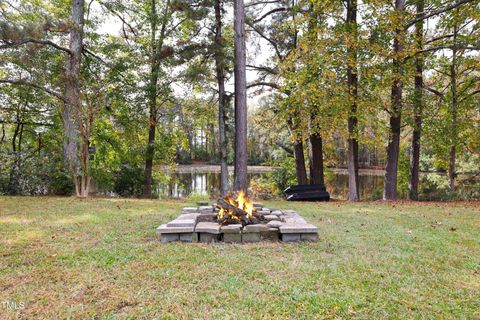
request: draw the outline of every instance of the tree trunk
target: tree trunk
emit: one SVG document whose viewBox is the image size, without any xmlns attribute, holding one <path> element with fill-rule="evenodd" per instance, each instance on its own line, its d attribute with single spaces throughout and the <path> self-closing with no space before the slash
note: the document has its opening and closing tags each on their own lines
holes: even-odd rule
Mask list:
<svg viewBox="0 0 480 320">
<path fill-rule="evenodd" d="M 405 35 L 405 30 L 401 22 L 395 31 L 394 43 L 393 48 L 394 52 L 393 63 L 393 79 L 391 91 L 391 95 L 390 128 L 389 139 L 387 147 L 387 159 L 384 186 L 383 200 L 395 200 L 397 197 L 397 185 L 398 163 L 400 148 L 401 115 L 402 109 L 402 99 L 403 83 L 402 79 L 403 73 L 403 54 L 404 48 L 403 43 Z M 395 8 L 403 17 L 405 5 L 405 0 L 395 0 Z"/>
<path fill-rule="evenodd" d="M 323 155 L 323 142 L 320 134 L 312 133 L 309 138 L 310 142 L 311 153 L 310 160 L 310 184 L 324 184 L 324 178 Z"/>
<path fill-rule="evenodd" d="M 297 184 L 300 185 L 304 185 L 308 184 L 307 170 L 306 170 L 304 150 L 304 145 L 302 137 L 294 136 L 298 134 L 296 133 L 298 125 L 294 126 L 292 118 L 287 119 L 287 124 L 290 130 L 290 132 L 294 137 L 293 147 L 294 149 L 295 164 Z M 298 31 L 296 27 L 293 34 L 293 48 L 297 48 L 298 40 Z M 295 19 L 296 21 L 296 15 L 295 10 L 292 10 L 292 16 L 293 26 L 296 26 Z M 292 8 L 296 7 L 295 6 L 295 0 L 292 0 Z M 298 120 L 298 115 L 296 111 L 294 118 Z"/>
<path fill-rule="evenodd" d="M 295 159 L 296 171 L 297 184 L 301 185 L 305 185 L 308 184 L 307 173 L 305 164 L 304 149 L 303 142 L 301 139 L 297 139 L 294 143 L 294 155 Z"/>
<path fill-rule="evenodd" d="M 293 147 L 293 152 L 295 160 L 295 164 L 297 184 L 302 185 L 308 184 L 307 172 L 306 170 L 304 152 L 304 146 L 301 137 L 297 137 L 296 134 L 297 126 L 295 126 L 292 117 L 287 120 L 287 125 L 289 129 L 290 133 L 294 138 Z"/>
<path fill-rule="evenodd" d="M 358 144 L 358 127 L 357 108 L 358 88 L 357 57 L 356 48 L 349 45 L 348 50 L 347 48 L 349 60 L 347 71 L 347 78 L 349 95 L 351 96 L 350 112 L 348 120 L 348 130 L 349 134 L 348 143 L 347 163 L 348 169 L 348 184 L 349 188 L 348 197 L 349 201 L 359 201 L 359 184 L 358 169 L 359 165 Z M 357 0 L 347 0 L 347 23 L 348 31 L 356 36 L 357 28 Z"/>
<path fill-rule="evenodd" d="M 84 9 L 84 0 L 73 0 L 72 5 L 72 23 L 70 31 L 70 49 L 71 53 L 68 57 L 66 68 L 65 97 L 66 102 L 62 114 L 64 130 L 63 152 L 75 184 L 76 195 L 82 197 L 88 196 L 88 193 L 82 192 L 81 182 L 84 176 L 88 176 L 89 172 L 82 172 L 79 159 L 79 155 L 82 143 L 80 139 L 79 129 L 80 125 L 79 120 L 82 107 L 80 85 L 80 70 L 83 47 Z"/>
<path fill-rule="evenodd" d="M 412 200 L 418 200 L 419 174 L 420 150 L 421 144 L 420 140 L 421 138 L 423 103 L 423 55 L 417 54 L 415 58 L 415 67 L 416 71 L 414 83 L 414 101 L 413 105 L 414 119 L 414 125 L 412 139 L 410 169 L 409 186 L 409 198 Z M 415 26 L 416 48 L 420 52 L 423 48 L 423 20 L 419 20 Z M 417 17 L 420 18 L 424 15 L 424 0 L 417 0 L 416 5 Z"/>
<path fill-rule="evenodd" d="M 225 60 L 223 47 L 222 28 L 222 7 L 221 0 L 216 0 L 214 5 L 215 9 L 216 30 L 215 31 L 215 52 L 216 74 L 218 86 L 219 98 L 219 108 L 218 112 L 219 130 L 219 142 L 220 166 L 221 170 L 220 175 L 220 192 L 222 197 L 226 196 L 228 192 L 228 176 L 227 153 L 227 143 L 225 126 L 226 116 L 226 107 L 225 84 L 225 69 L 224 64 Z"/>
<path fill-rule="evenodd" d="M 451 84 L 451 93 L 452 97 L 451 106 L 452 117 L 451 124 L 451 142 L 449 156 L 449 168 L 448 172 L 449 180 L 449 189 L 454 192 L 455 188 L 455 180 L 457 175 L 456 170 L 456 156 L 457 134 L 457 71 L 457 52 L 456 43 L 458 32 L 457 25 L 454 25 L 453 38 L 452 61 L 450 68 Z"/>
<path fill-rule="evenodd" d="M 236 191 L 242 190 L 246 192 L 248 188 L 247 173 L 247 107 L 246 84 L 246 58 L 245 35 L 245 28 L 244 23 L 245 15 L 244 0 L 234 0 L 234 41 L 235 65 L 234 69 L 235 87 L 235 163 L 234 168 L 235 182 L 234 187 Z"/>
<path fill-rule="evenodd" d="M 157 84 L 159 79 L 160 63 L 161 60 L 160 55 L 163 45 L 167 20 L 167 13 L 169 9 L 169 0 L 165 5 L 165 9 L 159 37 L 157 40 L 157 21 L 156 0 L 151 0 L 151 15 L 150 19 L 151 27 L 151 33 L 150 38 L 151 44 L 150 71 L 148 89 L 147 95 L 148 95 L 149 118 L 148 129 L 148 137 L 145 157 L 144 186 L 143 194 L 145 198 L 152 198 L 152 181 L 153 163 L 155 152 L 155 140 L 157 120 L 157 103 L 156 103 L 158 92 Z"/>
<path fill-rule="evenodd" d="M 8 192 L 11 195 L 17 195 L 19 192 L 19 180 L 18 178 L 20 169 L 19 167 L 20 163 L 21 143 L 21 138 L 17 150 L 17 136 L 21 135 L 21 131 L 23 131 L 23 126 L 20 122 L 20 119 L 17 118 L 17 122 L 15 128 L 12 138 L 12 150 L 13 160 L 12 165 L 10 169 Z"/>
</svg>

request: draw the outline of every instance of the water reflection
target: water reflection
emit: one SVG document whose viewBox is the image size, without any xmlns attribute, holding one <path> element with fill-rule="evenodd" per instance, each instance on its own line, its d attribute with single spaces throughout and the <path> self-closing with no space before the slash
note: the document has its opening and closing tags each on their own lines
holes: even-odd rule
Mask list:
<svg viewBox="0 0 480 320">
<path fill-rule="evenodd" d="M 158 189 L 160 197 L 165 198 L 184 198 L 194 194 L 207 196 L 213 199 L 219 196 L 220 180 L 220 174 L 211 172 L 207 173 L 193 172 L 187 173 L 172 173 L 169 183 L 159 185 Z M 359 176 L 360 191 L 362 200 L 381 195 L 383 184 L 383 176 L 374 174 L 365 174 Z M 348 175 L 343 173 L 336 173 L 330 172 L 325 176 L 327 189 L 330 193 L 332 198 L 341 199 L 346 199 L 348 191 Z M 249 180 L 256 179 L 266 175 L 268 173 L 251 173 L 247 176 Z M 233 184 L 233 174 L 229 174 L 229 183 L 231 187 Z"/>
</svg>

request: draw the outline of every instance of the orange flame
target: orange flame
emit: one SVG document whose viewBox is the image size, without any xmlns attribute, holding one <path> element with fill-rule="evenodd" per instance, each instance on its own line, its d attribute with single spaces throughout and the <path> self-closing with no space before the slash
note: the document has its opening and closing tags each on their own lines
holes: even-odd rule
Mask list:
<svg viewBox="0 0 480 320">
<path fill-rule="evenodd" d="M 228 203 L 246 212 L 247 212 L 247 218 L 251 218 L 253 216 L 254 206 L 253 202 L 249 201 L 244 191 L 240 191 L 236 199 L 234 199 L 229 195 L 226 196 L 225 199 Z M 221 208 L 218 214 L 217 213 L 217 218 L 222 219 L 225 215 L 229 215 L 230 218 L 238 220 L 239 219 L 234 213 L 232 210 L 224 209 L 226 208 Z"/>
</svg>

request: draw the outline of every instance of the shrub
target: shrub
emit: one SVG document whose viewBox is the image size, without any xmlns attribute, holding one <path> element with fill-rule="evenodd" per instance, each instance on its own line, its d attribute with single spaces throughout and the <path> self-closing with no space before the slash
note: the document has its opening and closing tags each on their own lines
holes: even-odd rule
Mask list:
<svg viewBox="0 0 480 320">
<path fill-rule="evenodd" d="M 139 196 L 143 194 L 144 173 L 143 169 L 139 166 L 126 163 L 121 165 L 120 169 L 114 174 L 113 191 L 119 195 L 123 197 Z"/>
</svg>

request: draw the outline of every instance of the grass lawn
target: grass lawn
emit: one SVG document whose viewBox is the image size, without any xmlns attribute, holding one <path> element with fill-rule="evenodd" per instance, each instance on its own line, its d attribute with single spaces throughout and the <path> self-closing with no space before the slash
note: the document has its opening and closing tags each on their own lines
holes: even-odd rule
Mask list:
<svg viewBox="0 0 480 320">
<path fill-rule="evenodd" d="M 173 219 L 188 202 L 110 199 L 81 200 L 73 198 L 35 197 L 0 197 L 0 318 L 39 318 L 58 319 L 62 318 L 199 319 L 228 318 L 232 319 L 271 318 L 279 319 L 350 318 L 368 319 L 381 318 L 429 318 L 480 319 L 480 203 L 370 203 L 350 204 L 342 202 L 310 203 L 266 202 L 269 207 L 294 208 L 310 222 L 319 227 L 320 239 L 319 243 L 300 243 L 296 244 L 264 243 L 247 245 L 159 243 L 154 228 Z M 15 311 L 12 302 L 19 308 Z"/>
</svg>

